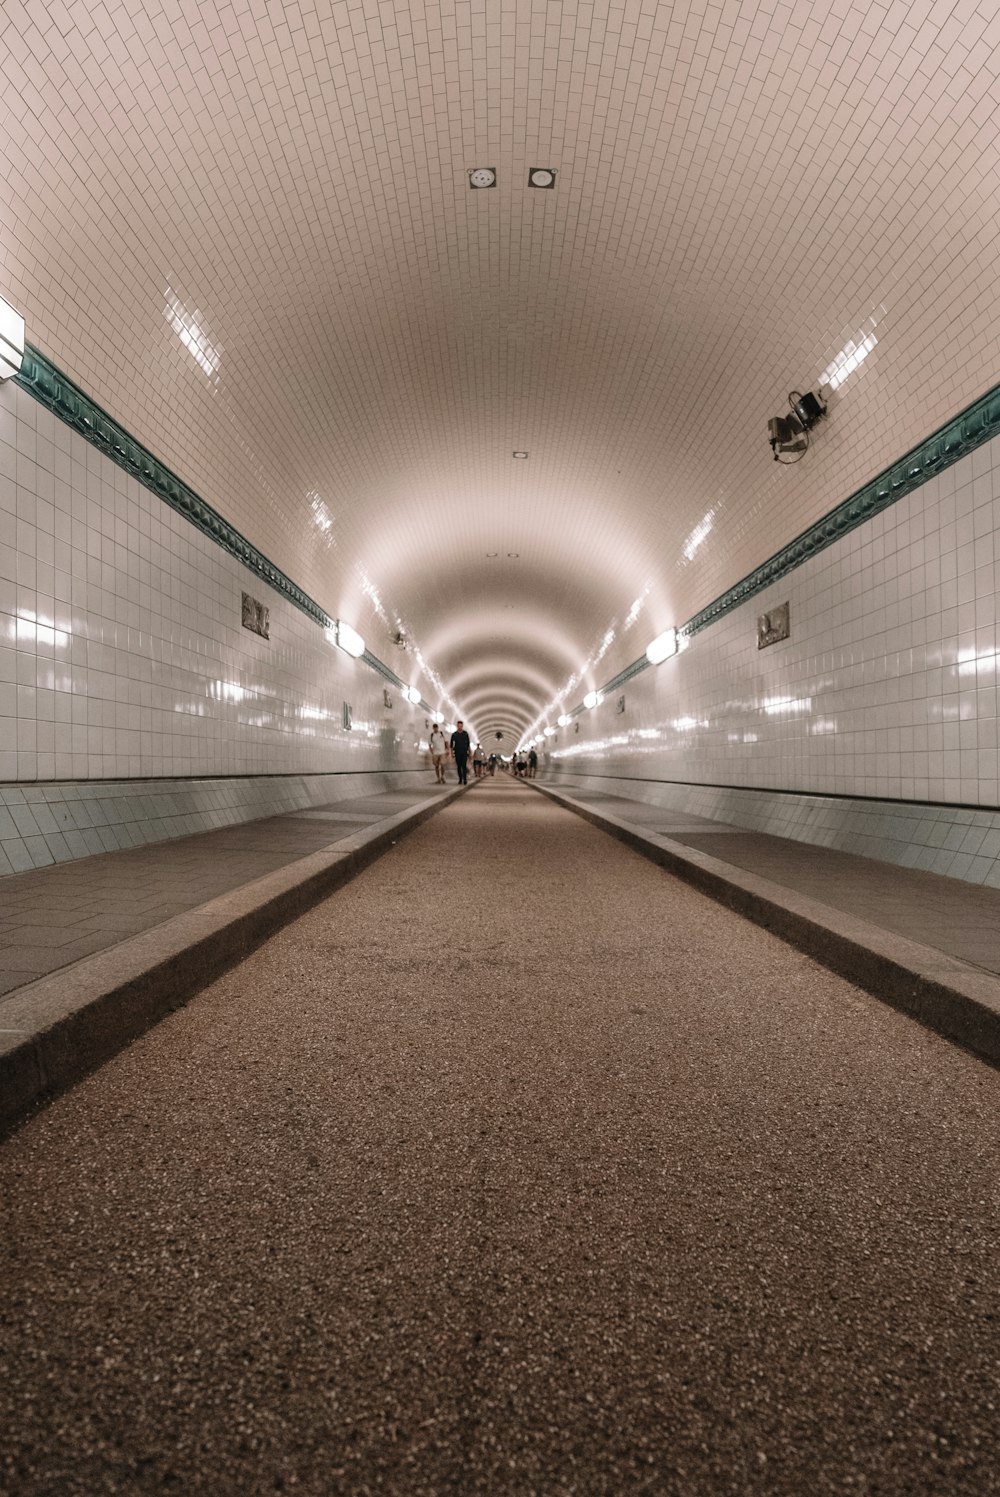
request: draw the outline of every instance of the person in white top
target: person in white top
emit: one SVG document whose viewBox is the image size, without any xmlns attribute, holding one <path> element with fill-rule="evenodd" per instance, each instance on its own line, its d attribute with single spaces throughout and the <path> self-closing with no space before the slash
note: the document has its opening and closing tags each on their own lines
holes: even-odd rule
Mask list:
<svg viewBox="0 0 1000 1497">
<path fill-rule="evenodd" d="M 445 766 L 448 750 L 446 739 L 439 723 L 435 723 L 430 735 L 429 746 L 436 774 L 436 783 L 445 783 Z"/>
</svg>

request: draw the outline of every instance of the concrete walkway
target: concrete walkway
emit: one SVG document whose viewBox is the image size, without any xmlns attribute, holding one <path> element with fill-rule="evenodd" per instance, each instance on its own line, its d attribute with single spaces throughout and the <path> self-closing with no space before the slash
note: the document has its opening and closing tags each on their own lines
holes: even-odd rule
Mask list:
<svg viewBox="0 0 1000 1497">
<path fill-rule="evenodd" d="M 0 879 L 0 1127 L 9 1126 L 40 1100 L 75 1082 L 254 948 L 257 944 L 349 878 L 408 831 L 466 790 L 429 783 L 377 793 L 148 846 L 113 852 Z"/>
<path fill-rule="evenodd" d="M 671 1497 L 984 1496 L 999 1492 L 997 1219 L 1000 1172 L 1000 1075 L 524 787 L 497 779 L 452 805 L 9 1138 L 0 1149 L 0 1488 L 19 1497 L 390 1493 L 405 1497 L 650 1493 Z"/>
</svg>

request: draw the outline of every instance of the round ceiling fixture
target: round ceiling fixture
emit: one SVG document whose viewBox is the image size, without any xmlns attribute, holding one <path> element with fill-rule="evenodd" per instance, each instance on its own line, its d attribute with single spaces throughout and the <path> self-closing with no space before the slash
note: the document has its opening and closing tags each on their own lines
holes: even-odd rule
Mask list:
<svg viewBox="0 0 1000 1497">
<path fill-rule="evenodd" d="M 533 167 L 529 169 L 528 184 L 531 188 L 550 189 L 554 188 L 556 174 L 554 169 L 541 167 Z"/>
<path fill-rule="evenodd" d="M 496 551 L 491 552 L 485 554 L 487 558 L 495 558 L 500 554 Z"/>
<path fill-rule="evenodd" d="M 507 557 L 511 559 L 515 559 L 519 557 L 519 552 L 508 552 Z"/>
<path fill-rule="evenodd" d="M 529 454 L 527 450 L 513 450 L 512 455 L 513 459 L 525 460 L 528 458 Z"/>
<path fill-rule="evenodd" d="M 496 184 L 496 169 L 492 167 L 481 167 L 469 170 L 470 188 L 477 189 L 493 188 Z"/>
</svg>

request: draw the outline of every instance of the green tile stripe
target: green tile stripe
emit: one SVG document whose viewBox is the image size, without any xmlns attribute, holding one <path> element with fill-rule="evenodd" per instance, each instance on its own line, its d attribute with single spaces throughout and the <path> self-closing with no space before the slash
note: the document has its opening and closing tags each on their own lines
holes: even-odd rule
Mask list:
<svg viewBox="0 0 1000 1497">
<path fill-rule="evenodd" d="M 623 686 L 636 675 L 649 666 L 649 662 L 644 655 L 627 666 L 601 688 L 602 694 L 608 695 Z"/>
<path fill-rule="evenodd" d="M 678 628 L 678 634 L 690 637 L 775 582 L 830 545 L 891 506 L 937 474 L 1000 433 L 1000 385 L 991 390 L 862 487 Z"/>
<path fill-rule="evenodd" d="M 375 656 L 366 648 L 361 658 L 373 669 L 381 675 L 388 681 L 402 691 L 407 689 L 407 683 L 385 663 Z M 419 702 L 413 705 L 429 713 L 432 709 L 422 697 Z"/>
<path fill-rule="evenodd" d="M 28 345 L 15 382 L 67 425 L 142 484 L 224 550 L 228 552 L 321 627 L 330 628 L 335 624 L 325 611 L 179 477 L 130 434 L 33 346 Z"/>
<path fill-rule="evenodd" d="M 917 488 L 1000 433 L 1000 386 L 996 386 L 829 512 L 678 628 L 677 635 L 688 639 L 715 622 Z M 599 690 L 604 696 L 650 665 L 643 655 Z M 575 708 L 572 716 L 586 709 Z"/>
<path fill-rule="evenodd" d="M 33 346 L 27 344 L 21 368 L 14 381 L 40 403 L 207 536 L 324 629 L 332 629 L 336 622 L 313 600 L 187 484 L 137 440 Z M 367 648 L 361 658 L 366 664 L 401 689 L 405 683 Z M 430 711 L 426 703 L 417 704 Z"/>
<path fill-rule="evenodd" d="M 1000 389 L 997 385 L 807 529 L 678 628 L 678 635 L 689 638 L 727 614 L 993 437 L 1000 434 Z M 145 486 L 324 629 L 335 623 L 325 611 L 168 467 L 161 462 L 33 346 L 26 346 L 22 367 L 14 381 L 79 434 Z M 622 670 L 600 690 L 605 695 L 649 666 L 643 655 Z M 366 649 L 363 660 L 398 687 L 404 685 L 392 670 Z"/>
</svg>

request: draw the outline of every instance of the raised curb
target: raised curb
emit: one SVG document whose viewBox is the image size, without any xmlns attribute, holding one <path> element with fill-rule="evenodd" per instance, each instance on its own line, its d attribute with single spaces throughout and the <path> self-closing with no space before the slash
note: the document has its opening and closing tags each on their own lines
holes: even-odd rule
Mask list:
<svg viewBox="0 0 1000 1497">
<path fill-rule="evenodd" d="M 0 1128 L 5 1130 L 22 1119 L 31 1109 L 77 1082 L 250 953 L 266 939 L 355 876 L 398 840 L 466 791 L 458 785 L 442 795 L 431 797 L 213 900 L 17 989 L 0 1006 Z"/>
<path fill-rule="evenodd" d="M 709 896 L 766 929 L 865 990 L 996 1065 L 1000 1065 L 1000 977 L 932 948 L 891 932 L 654 832 L 645 832 L 611 813 L 594 809 L 569 794 L 529 781 L 538 792 L 608 833 Z"/>
</svg>

